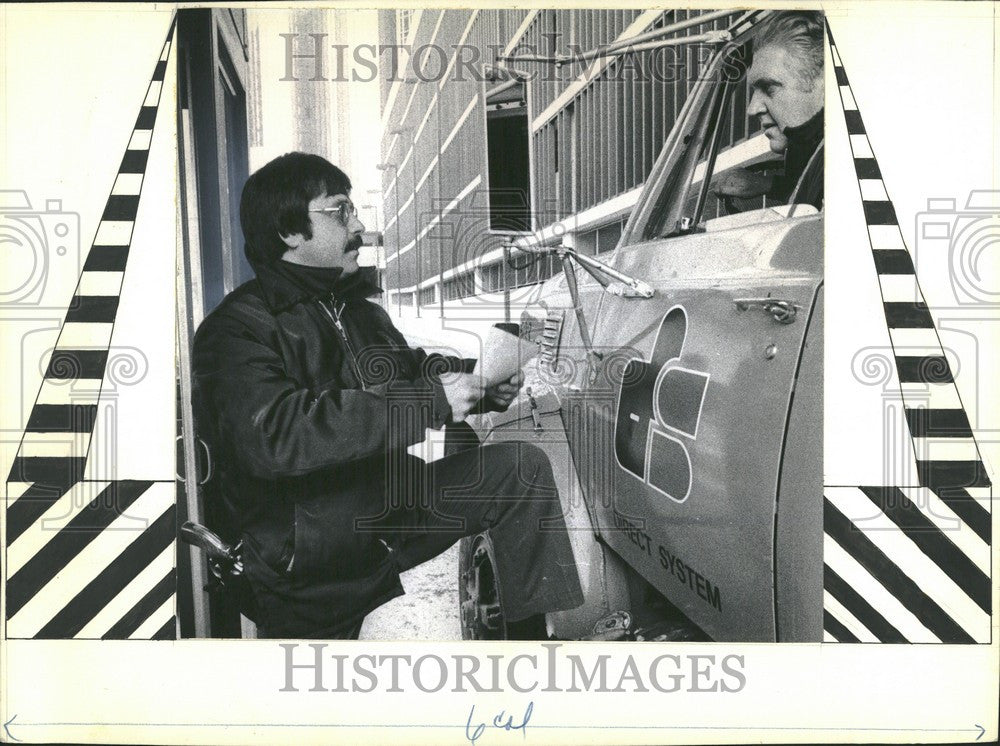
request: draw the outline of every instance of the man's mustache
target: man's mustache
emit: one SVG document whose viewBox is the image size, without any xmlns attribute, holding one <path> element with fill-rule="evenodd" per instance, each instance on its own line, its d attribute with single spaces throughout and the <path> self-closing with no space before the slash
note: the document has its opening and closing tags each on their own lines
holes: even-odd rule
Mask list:
<svg viewBox="0 0 1000 746">
<path fill-rule="evenodd" d="M 360 235 L 353 235 L 349 240 L 344 250 L 345 253 L 349 251 L 355 250 L 359 250 L 363 245 L 363 237 Z"/>
</svg>

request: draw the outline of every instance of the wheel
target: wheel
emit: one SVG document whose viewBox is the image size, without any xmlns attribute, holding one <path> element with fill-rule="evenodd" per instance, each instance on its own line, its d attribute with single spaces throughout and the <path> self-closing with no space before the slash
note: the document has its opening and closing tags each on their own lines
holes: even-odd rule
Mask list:
<svg viewBox="0 0 1000 746">
<path fill-rule="evenodd" d="M 486 532 L 461 539 L 459 550 L 459 599 L 462 636 L 464 640 L 499 640 L 508 639 L 502 610 L 492 542 Z"/>
</svg>

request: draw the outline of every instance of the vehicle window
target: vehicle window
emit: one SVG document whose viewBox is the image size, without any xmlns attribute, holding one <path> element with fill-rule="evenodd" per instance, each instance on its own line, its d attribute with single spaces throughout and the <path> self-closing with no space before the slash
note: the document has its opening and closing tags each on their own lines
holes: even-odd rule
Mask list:
<svg viewBox="0 0 1000 746">
<path fill-rule="evenodd" d="M 783 206 L 796 194 L 784 175 L 784 157 L 771 151 L 759 118 L 748 113 L 752 92 L 746 75 L 752 58 L 753 42 L 752 36 L 739 44 L 729 45 L 721 54 L 717 63 L 709 68 L 704 88 L 698 91 L 682 142 L 688 143 L 688 151 L 675 161 L 644 233 L 646 238 L 661 238 L 703 231 L 707 222 L 739 213 Z M 773 219 L 781 218 L 780 212 L 774 212 Z M 823 168 L 820 156 L 817 168 Z"/>
<path fill-rule="evenodd" d="M 691 180 L 692 186 L 685 201 L 682 214 L 691 218 L 693 225 L 700 225 L 710 220 L 727 215 L 781 205 L 785 201 L 772 192 L 764 191 L 759 194 L 722 195 L 721 180 L 735 180 L 739 170 L 743 185 L 749 183 L 748 192 L 758 191 L 753 186 L 766 183 L 782 173 L 783 160 L 771 151 L 758 118 L 747 114 L 751 94 L 746 75 L 752 48 L 752 41 L 729 50 L 720 70 L 722 80 L 717 84 L 722 90 L 718 114 L 712 117 L 711 129 L 703 144 Z"/>
</svg>

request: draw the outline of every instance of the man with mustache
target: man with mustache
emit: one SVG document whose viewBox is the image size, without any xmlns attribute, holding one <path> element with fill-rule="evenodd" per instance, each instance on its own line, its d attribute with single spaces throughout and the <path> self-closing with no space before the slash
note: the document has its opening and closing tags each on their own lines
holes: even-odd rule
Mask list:
<svg viewBox="0 0 1000 746">
<path fill-rule="evenodd" d="M 753 198 L 766 194 L 770 199 L 786 202 L 795 194 L 795 203 L 808 203 L 821 210 L 823 202 L 823 129 L 824 125 L 823 44 L 823 18 L 819 12 L 796 11 L 776 13 L 755 41 L 752 63 L 747 76 L 751 94 L 747 115 L 759 117 L 771 151 L 783 156 L 784 169 L 780 177 L 735 167 L 713 178 L 712 191 L 721 198 Z"/>
<path fill-rule="evenodd" d="M 429 354 L 409 347 L 384 310 L 368 299 L 381 291 L 357 262 L 363 226 L 351 201 L 349 177 L 320 156 L 292 152 L 270 162 L 250 177 L 242 193 L 240 214 L 248 258 L 258 277 L 230 293 L 199 327 L 193 344 L 194 402 L 200 433 L 209 446 L 216 469 L 206 502 L 206 522 L 229 542 L 244 541 L 244 572 L 252 592 L 261 637 L 356 637 L 366 613 L 403 592 L 398 574 L 440 554 L 462 537 L 489 529 L 494 544 L 508 638 L 545 639 L 544 613 L 579 606 L 583 597 L 550 465 L 543 451 L 530 444 L 503 443 L 468 449 L 429 464 L 408 454 L 407 447 L 424 440 L 426 429 L 461 422 L 471 413 L 508 408 L 522 384 L 521 375 L 487 388 L 471 371 L 475 361 Z"/>
</svg>

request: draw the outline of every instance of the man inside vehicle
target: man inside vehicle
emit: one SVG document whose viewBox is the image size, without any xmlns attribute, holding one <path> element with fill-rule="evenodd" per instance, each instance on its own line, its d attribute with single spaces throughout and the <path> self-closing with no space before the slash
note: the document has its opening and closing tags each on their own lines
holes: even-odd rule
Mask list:
<svg viewBox="0 0 1000 746">
<path fill-rule="evenodd" d="M 783 156 L 783 173 L 776 175 L 741 167 L 729 169 L 712 178 L 712 191 L 723 200 L 742 200 L 766 196 L 770 200 L 786 204 L 793 196 L 796 204 L 810 204 L 821 210 L 823 202 L 823 140 L 824 128 L 823 39 L 823 17 L 818 11 L 778 12 L 767 24 L 755 41 L 751 66 L 747 74 L 751 95 L 747 115 L 759 117 L 771 151 Z"/>
<path fill-rule="evenodd" d="M 194 340 L 193 360 L 196 418 L 215 465 L 215 529 L 228 541 L 244 540 L 244 573 L 253 592 L 260 637 L 357 637 L 365 614 L 403 592 L 398 574 L 440 554 L 461 538 L 490 529 L 508 638 L 545 639 L 544 613 L 580 606 L 583 596 L 550 464 L 542 450 L 516 442 L 475 447 L 427 464 L 407 453 L 408 446 L 425 440 L 426 429 L 461 422 L 471 413 L 506 409 L 519 392 L 521 375 L 488 388 L 470 370 L 474 362 L 412 350 L 383 309 L 369 298 L 380 291 L 357 262 L 363 227 L 350 200 L 351 183 L 344 172 L 317 155 L 290 153 L 273 160 L 251 176 L 242 191 L 240 214 L 247 256 L 258 277 L 231 292 L 200 326 Z"/>
</svg>

